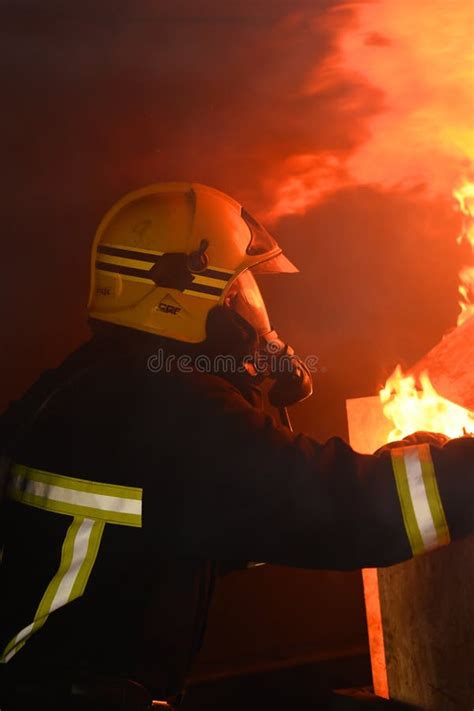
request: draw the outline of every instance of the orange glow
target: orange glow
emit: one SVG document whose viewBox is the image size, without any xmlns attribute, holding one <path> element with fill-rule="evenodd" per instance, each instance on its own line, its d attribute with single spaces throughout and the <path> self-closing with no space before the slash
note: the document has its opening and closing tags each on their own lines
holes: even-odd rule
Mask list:
<svg viewBox="0 0 474 711">
<path fill-rule="evenodd" d="M 458 238 L 458 242 L 465 242 L 470 245 L 472 252 L 474 256 L 474 182 L 469 181 L 465 181 L 461 186 L 453 191 L 454 196 L 458 201 L 460 209 L 464 217 L 464 219 L 461 233 Z M 461 308 L 461 312 L 458 318 L 458 326 L 474 315 L 474 265 L 466 265 L 462 269 L 459 275 L 461 283 L 459 289 L 462 299 L 460 303 Z"/>
<path fill-rule="evenodd" d="M 448 195 L 470 161 L 474 160 L 474 132 L 472 118 L 474 111 L 474 96 L 472 80 L 474 65 L 474 45 L 472 41 L 474 18 L 474 7 L 471 0 L 457 0 L 454 4 L 442 0 L 382 0 L 382 2 L 360 5 L 358 27 L 342 36 L 340 47 L 341 65 L 348 71 L 359 73 L 371 84 L 385 92 L 385 110 L 371 120 L 369 140 L 349 160 L 350 169 L 359 182 L 376 183 L 387 187 L 425 185 L 432 194 Z"/>
<path fill-rule="evenodd" d="M 301 213 L 324 198 L 328 193 L 350 185 L 370 185 L 387 190 L 422 189 L 426 195 L 448 197 L 462 176 L 468 172 L 474 158 L 474 93 L 472 80 L 474 68 L 474 5 L 471 0 L 458 0 L 452 3 L 445 0 L 381 0 L 374 2 L 341 5 L 332 10 L 334 22 L 350 8 L 355 15 L 352 24 L 343 23 L 332 52 L 315 70 L 305 86 L 305 94 L 313 96 L 336 90 L 342 86 L 353 86 L 354 92 L 344 100 L 343 111 L 350 111 L 352 102 L 355 117 L 360 111 L 356 88 L 372 87 L 380 98 L 378 106 L 367 107 L 367 115 L 358 146 L 345 152 L 314 153 L 289 157 L 284 168 L 285 177 L 276 192 L 276 200 L 267 217 L 273 220 L 284 214 Z"/>
<path fill-rule="evenodd" d="M 385 646 L 378 577 L 378 570 L 375 568 L 362 569 L 362 575 L 363 579 L 369 642 L 372 672 L 374 691 L 376 695 L 389 700 L 389 692 L 387 666 L 386 661 Z"/>
<path fill-rule="evenodd" d="M 453 438 L 474 433 L 474 413 L 469 411 L 439 395 L 434 388 L 426 372 L 421 374 L 419 387 L 417 388 L 414 377 L 403 374 L 401 367 L 397 366 L 394 372 L 387 381 L 384 388 L 379 392 L 385 417 L 393 423 L 394 427 L 387 438 L 387 442 L 399 440 L 406 436 L 418 431 L 427 431 L 445 434 L 448 438 Z"/>
</svg>

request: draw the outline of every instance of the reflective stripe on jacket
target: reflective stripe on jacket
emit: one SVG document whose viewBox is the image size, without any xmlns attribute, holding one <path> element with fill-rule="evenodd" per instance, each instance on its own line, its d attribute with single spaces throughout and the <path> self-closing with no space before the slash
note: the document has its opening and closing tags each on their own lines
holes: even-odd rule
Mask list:
<svg viewBox="0 0 474 711">
<path fill-rule="evenodd" d="M 7 645 L 0 658 L 0 662 L 7 663 L 46 622 L 50 614 L 83 594 L 95 562 L 106 523 L 141 527 L 142 489 L 111 485 L 63 476 L 20 465 L 14 463 L 10 475 L 8 495 L 10 499 L 26 505 L 72 517 L 62 547 L 59 566 L 40 601 L 32 622 L 19 631 Z"/>
</svg>

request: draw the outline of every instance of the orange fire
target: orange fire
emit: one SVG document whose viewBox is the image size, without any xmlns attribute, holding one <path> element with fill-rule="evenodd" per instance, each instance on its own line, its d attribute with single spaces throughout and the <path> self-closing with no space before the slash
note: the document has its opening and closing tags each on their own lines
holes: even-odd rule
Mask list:
<svg viewBox="0 0 474 711">
<path fill-rule="evenodd" d="M 384 415 L 394 426 L 388 436 L 387 442 L 398 440 L 417 431 L 426 431 L 442 433 L 451 438 L 474 433 L 474 413 L 469 411 L 439 395 L 434 388 L 427 372 L 420 374 L 420 385 L 417 389 L 414 377 L 404 375 L 399 364 L 380 392 Z M 465 181 L 461 186 L 453 191 L 464 217 L 462 229 L 457 242 L 466 242 L 474 253 L 474 182 Z M 461 270 L 459 291 L 462 298 L 460 302 L 461 312 L 458 318 L 458 327 L 474 315 L 474 265 L 466 265 Z"/>
<path fill-rule="evenodd" d="M 461 211 L 464 216 L 464 220 L 461 233 L 458 238 L 459 243 L 466 242 L 471 248 L 474 256 L 474 182 L 465 181 L 463 185 L 453 191 L 454 196 L 458 201 Z M 460 304 L 461 308 L 461 312 L 458 318 L 458 325 L 460 325 L 474 315 L 474 264 L 464 266 L 459 275 L 461 283 L 459 287 L 459 291 L 462 298 Z"/>
<path fill-rule="evenodd" d="M 399 365 L 387 381 L 384 388 L 379 392 L 384 414 L 395 426 L 388 435 L 387 442 L 399 440 L 406 436 L 418 431 L 426 431 L 440 433 L 452 438 L 474 433 L 474 413 L 469 411 L 439 395 L 434 388 L 426 372 L 420 375 L 420 382 L 417 388 L 414 376 L 404 375 Z"/>
<path fill-rule="evenodd" d="M 290 155 L 281 167 L 281 179 L 273 193 L 277 197 L 267 216 L 271 222 L 286 214 L 301 214 L 337 190 L 353 185 L 369 185 L 389 191 L 423 187 L 425 197 L 448 200 L 453 188 L 470 168 L 474 159 L 474 94 L 472 82 L 474 63 L 474 44 L 472 40 L 474 5 L 471 0 L 416 0 L 378 0 L 374 2 L 349 2 L 336 5 L 329 13 L 329 21 L 340 28 L 333 43 L 333 49 L 324 61 L 316 66 L 301 91 L 308 97 L 316 97 L 339 92 L 343 86 L 353 88 L 340 103 L 343 112 L 353 112 L 361 140 L 357 146 L 347 151 L 341 148 Z M 375 90 L 379 98 L 377 106 L 368 109 L 364 119 L 361 104 L 365 98 L 364 88 Z"/>
<path fill-rule="evenodd" d="M 356 7 L 356 22 L 340 36 L 337 48 L 324 69 L 325 83 L 342 71 L 348 76 L 363 78 L 368 84 L 381 90 L 385 98 L 385 108 L 370 119 L 368 139 L 345 161 L 346 173 L 358 184 L 369 184 L 391 190 L 418 185 L 424 186 L 426 196 L 447 197 L 452 191 L 458 202 L 464 219 L 459 242 L 466 242 L 474 252 L 474 183 L 466 178 L 460 185 L 460 177 L 471 173 L 474 156 L 474 136 L 473 132 L 474 96 L 472 77 L 474 63 L 472 33 L 474 6 L 470 0 L 447 3 L 443 0 L 380 0 L 374 3 L 363 3 Z M 387 441 L 393 441 L 419 430 L 439 432 L 452 437 L 474 432 L 474 414 L 440 396 L 434 388 L 427 373 L 421 374 L 418 386 L 413 377 L 404 375 L 399 365 L 380 393 L 385 415 L 394 425 Z M 460 273 L 461 313 L 458 320 L 458 326 L 474 315 L 474 265 L 465 264 Z M 320 73 L 314 77 L 314 89 L 323 88 Z M 304 184 L 308 187 L 308 175 Z"/>
</svg>

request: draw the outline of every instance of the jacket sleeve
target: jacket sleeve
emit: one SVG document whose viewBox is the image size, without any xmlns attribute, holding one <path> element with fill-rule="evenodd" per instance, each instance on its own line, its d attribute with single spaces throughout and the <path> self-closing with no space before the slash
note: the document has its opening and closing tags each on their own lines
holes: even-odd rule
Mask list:
<svg viewBox="0 0 474 711">
<path fill-rule="evenodd" d="M 176 425 L 186 434 L 182 452 L 177 453 L 175 472 L 161 496 L 160 519 L 172 532 L 177 554 L 224 560 L 258 560 L 291 566 L 345 570 L 363 567 L 388 566 L 446 544 L 474 532 L 474 438 L 451 440 L 444 448 L 425 444 L 395 447 L 372 455 L 358 454 L 340 438 L 332 438 L 322 445 L 304 434 L 294 435 L 275 424 L 272 418 L 249 405 L 239 392 L 220 379 L 211 377 L 200 395 L 200 411 L 184 413 Z"/>
</svg>

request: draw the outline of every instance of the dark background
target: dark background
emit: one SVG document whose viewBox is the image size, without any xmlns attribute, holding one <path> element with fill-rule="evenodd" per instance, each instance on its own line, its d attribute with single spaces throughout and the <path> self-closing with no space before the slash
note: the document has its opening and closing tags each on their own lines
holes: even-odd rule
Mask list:
<svg viewBox="0 0 474 711">
<path fill-rule="evenodd" d="M 243 2 L 208 0 L 67 2 L 25 0 L 0 1 L 2 58 L 2 277 L 1 282 L 2 334 L 0 407 L 19 395 L 45 367 L 53 366 L 88 335 L 86 320 L 90 247 L 98 220 L 116 199 L 129 190 L 160 180 L 198 181 L 228 192 L 268 225 L 302 274 L 262 278 L 262 287 L 274 325 L 301 355 L 316 354 L 319 358 L 315 397 L 293 409 L 294 426 L 321 440 L 335 434 L 346 437 L 345 398 L 374 395 L 398 362 L 407 367 L 419 359 L 455 324 L 457 312 L 457 274 L 464 257 L 453 241 L 461 226 L 450 195 L 434 196 L 422 183 L 403 189 L 345 179 L 325 194 L 316 194 L 301 214 L 278 214 L 276 196 L 297 156 L 321 156 L 321 165 L 334 153 L 341 165 L 370 138 L 371 120 L 385 110 L 385 90 L 342 71 L 316 92 L 304 91 L 305 84 L 334 53 L 338 37 L 351 26 L 357 6 L 329 1 L 282 0 Z M 366 648 L 360 574 L 261 569 L 229 578 L 219 592 L 212 615 L 208 640 L 200 661 L 202 675 L 328 657 Z"/>
</svg>

